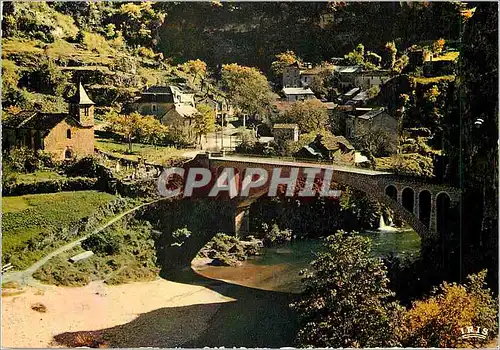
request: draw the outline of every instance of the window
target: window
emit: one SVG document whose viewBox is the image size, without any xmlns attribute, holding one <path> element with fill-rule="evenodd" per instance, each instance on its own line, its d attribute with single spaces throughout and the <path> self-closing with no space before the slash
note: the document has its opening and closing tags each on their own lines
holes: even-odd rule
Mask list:
<svg viewBox="0 0 500 350">
<path fill-rule="evenodd" d="M 71 139 L 71 129 L 67 129 L 67 138 L 70 139 Z"/>
<path fill-rule="evenodd" d="M 69 149 L 68 148 L 65 152 L 65 158 L 67 159 L 71 159 L 72 157 L 72 151 Z"/>
<path fill-rule="evenodd" d="M 89 116 L 89 107 L 84 107 L 84 114 L 85 116 Z"/>
</svg>

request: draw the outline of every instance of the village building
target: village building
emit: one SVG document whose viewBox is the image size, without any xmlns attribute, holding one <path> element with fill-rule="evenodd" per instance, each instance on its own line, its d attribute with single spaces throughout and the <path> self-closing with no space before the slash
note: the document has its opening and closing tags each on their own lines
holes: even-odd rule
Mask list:
<svg viewBox="0 0 500 350">
<path fill-rule="evenodd" d="M 285 88 L 293 88 L 306 87 L 310 86 L 324 69 L 333 66 L 323 66 L 319 65 L 314 67 L 311 63 L 305 63 L 301 64 L 296 62 L 288 66 L 283 69 L 282 78 L 282 86 Z"/>
<path fill-rule="evenodd" d="M 22 111 L 9 117 L 2 121 L 2 145 L 4 150 L 14 147 L 26 147 L 35 151 L 42 150 L 53 156 L 56 160 L 70 159 L 94 154 L 94 103 L 88 96 L 81 83 L 79 83 L 75 95 L 68 99 L 68 113 L 50 113 L 35 111 Z"/>
<path fill-rule="evenodd" d="M 385 108 L 381 107 L 377 108 L 356 108 L 354 113 L 349 115 L 346 121 L 346 136 L 351 139 L 365 136 L 369 133 L 378 132 L 383 132 L 387 134 L 387 137 L 397 137 L 399 128 L 397 120 L 386 112 Z"/>
<path fill-rule="evenodd" d="M 220 122 L 230 120 L 234 116 L 235 112 L 233 107 L 228 103 L 226 99 L 222 98 L 223 99 L 216 99 L 207 97 L 199 101 L 200 104 L 205 104 L 211 107 L 215 112 L 216 116 L 216 120 Z"/>
<path fill-rule="evenodd" d="M 313 92 L 310 88 L 283 88 L 284 100 L 287 101 L 291 102 L 298 101 L 303 101 L 307 100 L 314 99 L 316 98 Z"/>
<path fill-rule="evenodd" d="M 362 89 L 363 90 L 367 90 L 373 87 L 379 87 L 386 82 L 392 78 L 392 73 L 388 70 L 363 70 L 358 72 L 358 73 L 354 78 L 354 85 Z"/>
<path fill-rule="evenodd" d="M 301 86 L 300 77 L 300 70 L 301 68 L 298 62 L 296 62 L 284 68 L 283 67 L 282 80 L 282 85 L 284 88 L 291 87 L 299 87 Z"/>
<path fill-rule="evenodd" d="M 286 142 L 288 141 L 293 142 L 297 142 L 299 138 L 299 128 L 297 124 L 274 124 L 273 128 L 273 132 L 274 140 L 277 142 Z"/>
<path fill-rule="evenodd" d="M 194 94 L 184 93 L 182 90 L 175 86 L 151 86 L 141 93 L 141 95 L 133 104 L 133 109 L 144 115 L 152 115 L 161 120 L 164 115 L 169 111 L 174 108 L 175 105 L 187 105 L 195 107 Z"/>
</svg>

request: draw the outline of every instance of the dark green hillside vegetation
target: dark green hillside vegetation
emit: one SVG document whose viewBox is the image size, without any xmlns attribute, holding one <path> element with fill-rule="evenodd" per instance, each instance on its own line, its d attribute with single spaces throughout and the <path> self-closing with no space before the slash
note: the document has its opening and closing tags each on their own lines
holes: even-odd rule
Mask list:
<svg viewBox="0 0 500 350">
<path fill-rule="evenodd" d="M 102 220 L 127 206 L 127 200 L 121 199 L 107 193 L 92 191 L 82 191 L 78 192 L 63 192 L 52 194 L 44 194 L 9 197 L 4 197 L 2 201 L 2 263 L 11 263 L 18 268 L 25 268 L 39 259 L 49 252 L 62 245 L 78 238 L 86 230 L 93 229 Z"/>
<path fill-rule="evenodd" d="M 177 79 L 176 69 L 169 65 L 161 54 L 156 54 L 151 48 L 156 29 L 163 22 L 164 14 L 153 10 L 150 4 L 123 4 L 99 2 L 95 3 L 73 2 L 50 3 L 42 2 L 5 3 L 4 11 L 2 47 L 3 91 L 2 101 L 5 107 L 14 105 L 23 109 L 36 108 L 45 111 L 55 112 L 66 110 L 64 98 L 72 93 L 72 89 L 77 78 L 81 78 L 87 90 L 99 107 L 114 107 L 119 108 L 147 85 L 164 84 Z"/>
<path fill-rule="evenodd" d="M 156 265 L 155 236 L 149 223 L 145 221 L 136 221 L 132 219 L 127 222 L 123 221 L 114 224 L 103 231 L 92 235 L 81 243 L 81 245 L 52 259 L 34 274 L 34 277 L 43 282 L 56 285 L 75 286 L 83 286 L 94 280 L 103 280 L 108 284 L 115 284 L 152 280 L 158 276 L 159 269 Z M 86 250 L 94 251 L 94 255 L 87 259 L 74 263 L 67 261 L 71 257 Z"/>
</svg>

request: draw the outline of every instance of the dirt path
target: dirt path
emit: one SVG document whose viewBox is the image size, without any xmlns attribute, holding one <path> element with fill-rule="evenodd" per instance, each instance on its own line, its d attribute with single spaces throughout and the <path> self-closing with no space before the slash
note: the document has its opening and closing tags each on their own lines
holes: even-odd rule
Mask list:
<svg viewBox="0 0 500 350">
<path fill-rule="evenodd" d="M 21 285 L 40 285 L 32 276 L 35 272 L 51 259 L 56 256 L 75 247 L 76 246 L 93 234 L 101 231 L 120 220 L 125 216 L 141 208 L 162 200 L 162 199 L 146 203 L 144 203 L 117 215 L 93 231 L 76 240 L 69 243 L 59 248 L 48 254 L 23 271 L 18 271 L 4 274 L 2 277 L 2 283 L 15 282 Z"/>
</svg>

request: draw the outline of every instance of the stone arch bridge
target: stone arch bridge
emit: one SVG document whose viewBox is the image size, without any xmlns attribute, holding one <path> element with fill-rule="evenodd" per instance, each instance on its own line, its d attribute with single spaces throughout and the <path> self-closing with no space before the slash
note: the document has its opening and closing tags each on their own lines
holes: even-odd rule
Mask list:
<svg viewBox="0 0 500 350">
<path fill-rule="evenodd" d="M 460 189 L 453 187 L 435 183 L 418 178 L 396 175 L 391 173 L 366 169 L 325 164 L 283 161 L 278 159 L 269 158 L 228 156 L 222 157 L 214 157 L 209 154 L 199 154 L 186 164 L 186 167 L 202 167 L 210 169 L 214 173 L 218 173 L 223 168 L 233 168 L 237 174 L 243 174 L 247 168 L 262 168 L 271 173 L 273 169 L 280 168 L 282 176 L 289 174 L 292 168 L 304 169 L 309 168 L 333 170 L 332 182 L 343 184 L 365 192 L 370 198 L 386 205 L 393 210 L 395 214 L 409 225 L 424 239 L 435 238 L 444 221 L 449 208 L 458 204 L 461 196 Z M 247 197 L 235 197 L 234 233 L 244 232 L 248 230 L 249 205 L 267 192 L 269 182 L 258 191 L 252 193 Z"/>
</svg>

